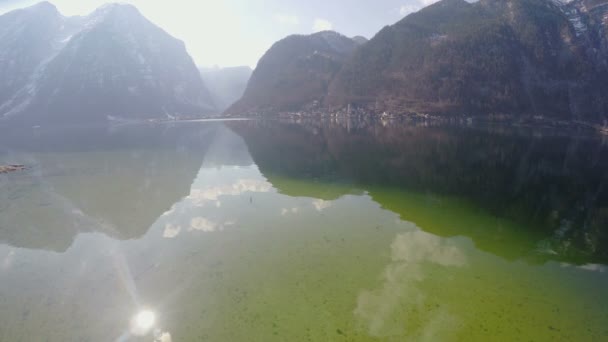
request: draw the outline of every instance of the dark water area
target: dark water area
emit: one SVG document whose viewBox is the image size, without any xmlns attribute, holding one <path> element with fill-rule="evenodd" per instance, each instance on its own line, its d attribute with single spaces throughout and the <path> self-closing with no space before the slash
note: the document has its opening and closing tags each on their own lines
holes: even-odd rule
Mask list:
<svg viewBox="0 0 608 342">
<path fill-rule="evenodd" d="M 346 124 L 282 124 L 258 122 L 236 125 L 234 130 L 246 137 L 250 151 L 264 174 L 303 179 L 312 179 L 319 183 L 342 184 L 368 192 L 374 189 L 398 189 L 423 194 L 449 196 L 465 200 L 496 217 L 510 219 L 521 224 L 520 229 L 539 234 L 555 253 L 553 257 L 573 262 L 608 262 L 608 192 L 606 186 L 608 163 L 608 142 L 605 138 L 544 129 L 538 130 L 482 127 L 442 126 L 434 127 L 394 125 L 387 126 L 351 123 L 351 128 Z M 382 204 L 398 213 L 399 208 L 391 208 L 391 203 Z M 532 253 L 529 258 L 543 257 Z"/>
</svg>

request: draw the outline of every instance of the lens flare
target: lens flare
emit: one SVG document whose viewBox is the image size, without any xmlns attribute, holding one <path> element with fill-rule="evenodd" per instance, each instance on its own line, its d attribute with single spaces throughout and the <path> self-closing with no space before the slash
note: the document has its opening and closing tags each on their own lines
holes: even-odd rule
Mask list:
<svg viewBox="0 0 608 342">
<path fill-rule="evenodd" d="M 131 334 L 138 336 L 143 336 L 149 333 L 155 325 L 156 321 L 156 316 L 154 312 L 150 310 L 142 310 L 136 314 L 133 318 L 131 322 Z"/>
</svg>

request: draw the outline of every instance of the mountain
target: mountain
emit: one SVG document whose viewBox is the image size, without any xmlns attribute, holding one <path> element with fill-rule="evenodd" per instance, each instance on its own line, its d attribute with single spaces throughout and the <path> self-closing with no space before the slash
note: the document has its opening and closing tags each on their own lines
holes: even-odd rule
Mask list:
<svg viewBox="0 0 608 342">
<path fill-rule="evenodd" d="M 428 114 L 435 116 L 468 116 L 499 118 L 536 118 L 604 124 L 608 123 L 608 56 L 608 0 L 482 0 L 475 2 L 460 0 L 442 0 L 404 18 L 393 25 L 385 27 L 368 42 L 360 36 L 352 39 L 328 32 L 307 36 L 291 36 L 275 44 L 261 60 L 242 99 L 229 109 L 226 114 L 263 114 L 300 111 L 308 113 L 339 112 L 354 109 L 361 113 Z M 335 51 L 335 44 L 326 42 L 329 37 L 341 47 Z"/>
<path fill-rule="evenodd" d="M 110 4 L 101 7 L 86 17 L 63 17 L 51 3 L 44 2 L 37 5 L 8 13 L 0 17 L 0 69 L 4 78 L 0 81 L 0 118 L 6 121 L 33 124 L 88 122 L 105 121 L 109 118 L 128 119 L 157 119 L 200 115 L 217 111 L 183 42 L 174 38 L 142 16 L 136 8 L 130 5 Z"/>
<path fill-rule="evenodd" d="M 608 0 L 482 0 L 473 4 L 462 0 L 443 0 L 382 29 L 378 34 L 354 53 L 332 82 L 326 103 L 334 108 L 343 108 L 350 104 L 375 112 L 405 113 L 420 112 L 441 115 L 461 114 L 468 115 L 506 114 L 532 116 L 542 115 L 556 119 L 604 122 L 608 114 L 608 81 Z"/>
<path fill-rule="evenodd" d="M 331 31 L 324 31 L 310 35 L 292 35 L 274 44 L 262 57 L 252 75 L 243 97 L 226 111 L 227 114 L 241 114 L 296 110 L 313 107 L 321 101 L 327 92 L 329 84 L 344 62 L 358 46 L 357 42 L 338 33 Z"/>
<path fill-rule="evenodd" d="M 369 41 L 368 39 L 362 36 L 354 36 L 356 37 L 352 37 L 352 40 L 358 44 L 358 45 L 362 45 Z"/>
<path fill-rule="evenodd" d="M 217 68 L 199 68 L 204 83 L 209 90 L 217 107 L 218 112 L 222 112 L 235 102 L 240 99 L 244 92 L 253 70 L 247 66 L 241 66 L 239 67 Z"/>
<path fill-rule="evenodd" d="M 2 76 L 0 83 L 0 113 L 3 115 L 12 111 L 17 111 L 24 107 L 30 98 L 30 93 L 34 90 L 30 80 L 39 74 L 42 65 L 55 55 L 60 48 L 64 45 L 63 40 L 72 33 L 67 29 L 62 29 L 66 23 L 72 23 L 61 16 L 54 6 L 45 2 L 26 9 L 17 10 L 0 16 L 0 72 Z"/>
</svg>

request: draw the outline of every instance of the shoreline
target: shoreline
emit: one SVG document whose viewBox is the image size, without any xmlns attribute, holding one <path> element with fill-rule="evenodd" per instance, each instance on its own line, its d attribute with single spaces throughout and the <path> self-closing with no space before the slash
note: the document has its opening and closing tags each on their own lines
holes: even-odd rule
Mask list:
<svg viewBox="0 0 608 342">
<path fill-rule="evenodd" d="M 397 114 L 358 113 L 350 114 L 339 112 L 330 113 L 316 112 L 294 112 L 264 113 L 260 112 L 237 115 L 228 114 L 223 116 L 208 118 L 172 120 L 147 120 L 125 121 L 111 120 L 106 122 L 88 123 L 72 123 L 41 125 L 19 125 L 23 129 L 36 129 L 59 127 L 74 127 L 107 126 L 114 127 L 134 125 L 178 124 L 193 123 L 242 121 L 257 120 L 287 120 L 295 122 L 324 121 L 359 121 L 376 122 L 385 125 L 408 123 L 428 125 L 441 124 L 467 125 L 471 126 L 482 125 L 496 125 L 517 128 L 557 129 L 582 131 L 604 135 L 608 135 L 608 126 L 604 126 L 597 123 L 577 120 L 564 120 L 548 118 L 543 116 L 529 116 L 523 117 L 512 115 L 477 115 L 473 116 L 459 115 L 451 116 L 424 114 L 419 113 Z M 15 127 L 10 125 L 0 125 L 0 129 Z"/>
<path fill-rule="evenodd" d="M 503 126 L 545 129 L 561 129 L 591 132 L 597 133 L 603 135 L 608 135 L 608 126 L 603 126 L 597 123 L 577 120 L 564 120 L 548 118 L 543 116 L 523 117 L 519 117 L 512 115 L 491 115 L 483 116 L 479 115 L 473 116 L 460 115 L 456 116 L 446 116 L 414 113 L 408 114 L 389 114 L 385 113 L 381 114 L 373 113 L 363 114 L 359 113 L 355 114 L 335 113 L 285 112 L 273 114 L 260 114 L 260 113 L 238 116 L 253 119 L 273 119 L 301 121 L 316 120 L 334 120 L 338 121 L 347 120 L 366 120 L 372 122 L 380 122 L 384 124 L 399 123 L 457 124 L 458 125 L 499 125 Z M 226 118 L 231 118 L 231 116 L 226 116 Z"/>
<path fill-rule="evenodd" d="M 8 165 L 0 165 L 0 174 L 5 174 L 18 171 L 22 171 L 26 169 L 25 165 L 17 164 L 10 164 Z"/>
</svg>

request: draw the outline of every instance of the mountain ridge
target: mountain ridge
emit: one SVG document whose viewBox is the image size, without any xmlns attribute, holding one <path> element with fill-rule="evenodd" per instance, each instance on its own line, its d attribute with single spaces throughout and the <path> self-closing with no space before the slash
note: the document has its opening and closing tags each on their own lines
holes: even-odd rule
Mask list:
<svg viewBox="0 0 608 342">
<path fill-rule="evenodd" d="M 331 85 L 328 104 L 340 107 L 352 103 L 381 112 L 413 111 L 443 115 L 455 113 L 525 113 L 529 115 L 549 115 L 560 119 L 602 121 L 595 113 L 607 113 L 606 102 L 592 104 L 603 90 L 596 91 L 595 87 L 606 88 L 597 73 L 606 74 L 606 69 L 593 70 L 594 65 L 585 51 L 585 45 L 576 41 L 576 32 L 563 13 L 564 9 L 578 5 L 579 0 L 560 6 L 549 0 L 513 0 L 507 1 L 485 0 L 472 4 L 459 0 L 444 0 L 413 14 L 382 30 L 353 56 Z M 382 60 L 379 51 L 385 51 L 389 59 Z M 374 104 L 369 103 L 363 96 L 370 96 Z"/>
<path fill-rule="evenodd" d="M 30 45 L 43 47 L 35 59 L 18 71 L 22 78 L 13 79 L 9 73 L 0 98 L 0 119 L 13 123 L 40 124 L 86 122 L 101 122 L 113 119 L 128 120 L 168 119 L 182 117 L 197 117 L 217 111 L 192 59 L 186 51 L 185 44 L 148 20 L 134 6 L 126 4 L 106 4 L 84 17 L 63 17 L 54 6 L 46 1 L 28 8 L 10 12 L 0 17 L 0 21 L 6 29 L 0 33 L 0 70 L 15 70 L 16 57 L 30 54 L 23 52 Z M 31 44 L 27 36 L 39 38 L 38 44 Z M 33 17 L 32 21 L 22 22 L 19 17 Z"/>
<path fill-rule="evenodd" d="M 327 82 L 315 92 L 279 97 L 285 91 L 276 85 L 293 80 L 263 66 L 255 70 L 250 86 L 254 86 L 256 79 L 267 77 L 273 81 L 276 87 L 258 86 L 258 92 L 265 91 L 273 96 L 245 96 L 241 103 L 226 111 L 227 115 L 295 113 L 306 114 L 364 113 L 369 114 L 416 115 L 423 114 L 435 117 L 542 118 L 550 120 L 604 124 L 608 123 L 608 100 L 603 97 L 608 88 L 608 29 L 608 0 L 482 0 L 472 3 L 462 0 L 442 0 L 406 16 L 394 24 L 386 26 L 368 41 L 358 45 L 331 70 L 321 70 L 317 78 Z M 291 59 L 305 58 L 308 51 L 291 47 Z M 265 55 L 266 59 L 277 58 L 278 53 L 272 47 Z"/>
<path fill-rule="evenodd" d="M 224 112 L 227 113 L 243 113 L 272 112 L 276 110 L 292 110 L 313 105 L 322 99 L 333 76 L 339 69 L 344 61 L 359 44 L 354 40 L 333 31 L 323 31 L 308 35 L 291 35 L 275 43 L 262 57 L 253 73 L 242 98 Z"/>
</svg>

